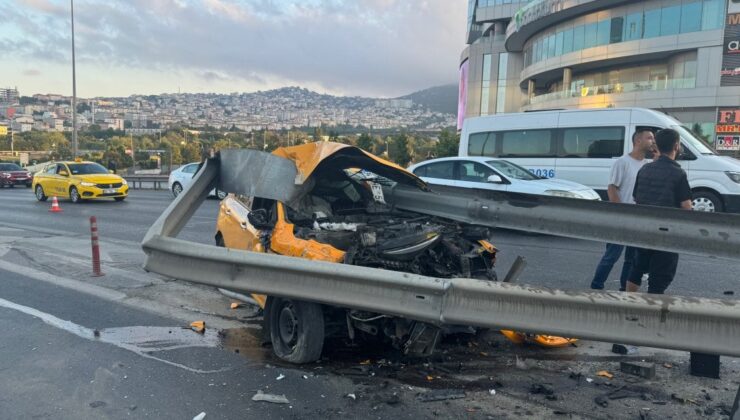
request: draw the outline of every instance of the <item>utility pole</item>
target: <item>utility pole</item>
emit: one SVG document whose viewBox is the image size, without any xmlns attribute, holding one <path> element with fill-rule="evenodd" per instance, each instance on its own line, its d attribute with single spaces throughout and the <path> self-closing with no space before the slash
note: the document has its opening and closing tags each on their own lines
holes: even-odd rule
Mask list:
<svg viewBox="0 0 740 420">
<path fill-rule="evenodd" d="M 73 0 L 70 0 L 71 10 L 71 19 L 72 41 L 72 80 L 73 84 L 72 103 L 72 108 L 73 142 L 73 158 L 76 158 L 78 154 L 77 122 L 76 113 L 76 80 L 75 57 L 74 27 Z"/>
</svg>

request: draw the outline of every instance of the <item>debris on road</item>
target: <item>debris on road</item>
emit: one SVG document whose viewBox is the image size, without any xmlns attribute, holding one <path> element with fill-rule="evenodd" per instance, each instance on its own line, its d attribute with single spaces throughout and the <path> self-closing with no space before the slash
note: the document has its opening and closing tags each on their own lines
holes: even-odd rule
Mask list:
<svg viewBox="0 0 740 420">
<path fill-rule="evenodd" d="M 441 389 L 443 390 L 434 390 L 423 393 L 418 395 L 417 400 L 424 402 L 428 402 L 448 400 L 465 398 L 465 391 L 459 390 Z"/>
<path fill-rule="evenodd" d="M 537 383 L 531 385 L 530 389 L 530 393 L 533 394 L 542 394 L 547 396 L 554 395 L 554 390 L 550 387 L 546 385 Z"/>
<path fill-rule="evenodd" d="M 264 393 L 259 389 L 256 394 L 252 397 L 252 401 L 261 401 L 278 404 L 290 404 L 289 400 L 284 395 L 268 394 Z"/>
<path fill-rule="evenodd" d="M 730 290 L 726 291 L 724 291 L 723 294 L 726 295 L 734 295 L 734 291 Z"/>
<path fill-rule="evenodd" d="M 204 412 L 202 412 L 194 417 L 193 416 L 193 420 L 202 420 L 206 417 L 206 413 Z"/>
<path fill-rule="evenodd" d="M 639 350 L 636 346 L 634 346 L 618 344 L 613 344 L 612 347 L 612 352 L 617 354 L 630 355 L 638 354 Z"/>
<path fill-rule="evenodd" d="M 230 309 L 237 309 L 244 306 L 244 303 L 238 302 L 232 302 L 230 305 Z"/>
<path fill-rule="evenodd" d="M 606 408 L 608 405 L 608 400 L 606 396 L 604 395 L 599 395 L 601 396 L 597 396 L 594 400 L 595 403 L 600 406 Z"/>
<path fill-rule="evenodd" d="M 489 392 L 490 395 L 495 396 L 496 394 L 496 390 L 494 389 L 490 389 Z"/>
<path fill-rule="evenodd" d="M 698 402 L 685 396 L 678 394 L 675 393 L 671 394 L 671 399 L 672 399 L 679 402 L 683 404 L 692 403 L 690 404 L 698 405 Z"/>
<path fill-rule="evenodd" d="M 646 379 L 653 379 L 655 376 L 655 364 L 651 363 L 631 362 L 620 362 L 620 371 L 628 374 L 642 377 Z"/>
<path fill-rule="evenodd" d="M 191 329 L 198 333 L 204 333 L 206 328 L 205 323 L 205 321 L 195 321 L 190 324 Z"/>
<path fill-rule="evenodd" d="M 601 370 L 596 373 L 597 376 L 605 377 L 609 379 L 611 379 L 615 376 L 609 372 L 605 370 Z"/>
<path fill-rule="evenodd" d="M 347 397 L 353 399 L 351 400 L 355 400 L 357 399 L 356 394 L 352 393 L 348 394 L 347 393 Z"/>
<path fill-rule="evenodd" d="M 285 375 L 281 374 L 279 374 L 279 376 L 275 379 L 278 381 L 279 381 L 285 378 Z"/>
</svg>

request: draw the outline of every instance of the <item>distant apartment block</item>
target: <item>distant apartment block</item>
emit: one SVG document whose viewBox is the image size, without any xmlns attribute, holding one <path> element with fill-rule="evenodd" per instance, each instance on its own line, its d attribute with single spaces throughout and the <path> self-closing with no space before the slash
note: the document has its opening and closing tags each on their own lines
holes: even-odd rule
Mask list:
<svg viewBox="0 0 740 420">
<path fill-rule="evenodd" d="M 17 88 L 0 88 L 0 104 L 13 105 L 19 103 L 20 96 Z"/>
</svg>

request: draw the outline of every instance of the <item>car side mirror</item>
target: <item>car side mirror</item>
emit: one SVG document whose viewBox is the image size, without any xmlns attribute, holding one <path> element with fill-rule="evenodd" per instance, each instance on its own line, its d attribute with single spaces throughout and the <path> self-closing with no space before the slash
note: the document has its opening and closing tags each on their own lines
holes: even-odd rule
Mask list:
<svg viewBox="0 0 740 420">
<path fill-rule="evenodd" d="M 58 175 L 63 176 L 69 176 L 69 174 L 66 170 L 62 170 L 58 172 Z"/>
<path fill-rule="evenodd" d="M 269 229 L 273 227 L 268 214 L 265 209 L 258 209 L 252 211 L 248 213 L 247 218 L 250 224 L 256 228 L 261 230 L 265 229 Z"/>
<path fill-rule="evenodd" d="M 495 175 L 491 175 L 487 178 L 487 182 L 490 183 L 501 183 L 503 182 L 503 178 L 502 180 L 501 176 L 494 174 Z"/>
</svg>

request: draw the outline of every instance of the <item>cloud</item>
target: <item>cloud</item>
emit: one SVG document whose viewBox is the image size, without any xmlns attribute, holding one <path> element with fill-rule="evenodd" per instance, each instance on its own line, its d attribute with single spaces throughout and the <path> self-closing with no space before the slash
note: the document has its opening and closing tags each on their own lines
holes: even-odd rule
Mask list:
<svg viewBox="0 0 740 420">
<path fill-rule="evenodd" d="M 25 76 L 39 76 L 42 74 L 40 70 L 36 69 L 27 69 L 22 72 L 22 74 Z"/>
<path fill-rule="evenodd" d="M 202 0 L 187 2 L 175 0 L 131 0 L 123 3 L 100 0 L 76 0 L 75 5 L 76 49 L 78 65 L 106 66 L 129 70 L 132 78 L 141 70 L 187 74 L 221 85 L 233 82 L 235 91 L 241 86 L 271 88 L 276 83 L 297 84 L 350 95 L 397 96 L 430 86 L 455 82 L 459 55 L 464 46 L 466 2 L 445 0 L 242 0 Z M 15 35 L 0 34 L 0 45 L 12 47 L 9 53 L 27 57 L 39 66 L 43 60 L 62 64 L 71 61 L 68 17 L 56 15 L 60 3 L 41 0 L 24 0 L 19 8 L 0 6 L 0 10 L 16 27 Z"/>
</svg>

